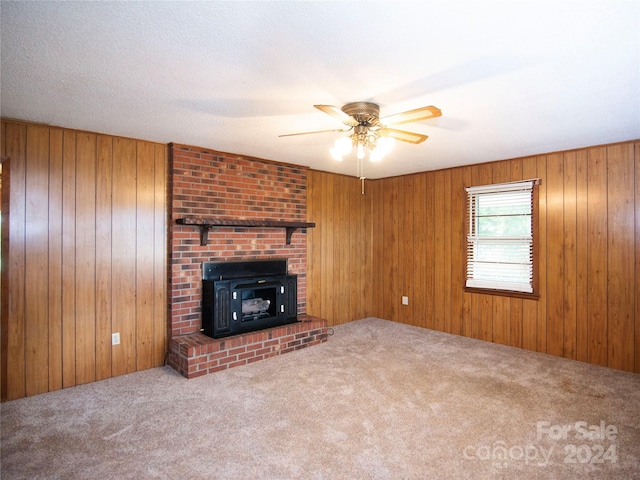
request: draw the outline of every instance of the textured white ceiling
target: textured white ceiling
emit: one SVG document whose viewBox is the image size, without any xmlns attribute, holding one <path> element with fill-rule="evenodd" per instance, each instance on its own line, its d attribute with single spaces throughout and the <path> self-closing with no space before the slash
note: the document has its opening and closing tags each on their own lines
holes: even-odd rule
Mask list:
<svg viewBox="0 0 640 480">
<path fill-rule="evenodd" d="M 339 132 L 279 138 L 280 134 L 340 128 L 338 121 L 312 107 L 316 104 L 342 105 L 356 100 L 379 103 L 383 116 L 431 104 L 442 109 L 443 117 L 398 127 L 429 135 L 429 140 L 417 146 L 398 142 L 393 152 L 379 164 L 366 164 L 366 177 L 377 178 L 640 138 L 640 1 L 563 1 L 281 2 L 179 1 L 107 2 L 0 1 L 1 30 L 1 116 L 161 142 L 175 142 L 302 165 L 321 170 L 356 175 L 355 157 L 337 163 L 327 153 Z"/>
</svg>

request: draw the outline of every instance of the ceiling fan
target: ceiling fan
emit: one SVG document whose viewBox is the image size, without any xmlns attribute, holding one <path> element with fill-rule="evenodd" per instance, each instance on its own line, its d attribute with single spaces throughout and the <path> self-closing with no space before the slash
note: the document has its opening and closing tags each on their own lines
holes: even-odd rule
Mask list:
<svg viewBox="0 0 640 480">
<path fill-rule="evenodd" d="M 362 160 L 365 156 L 365 149 L 370 150 L 370 161 L 378 161 L 388 153 L 395 139 L 412 144 L 418 144 L 429 138 L 425 135 L 393 128 L 390 126 L 434 118 L 442 115 L 441 110 L 433 106 L 427 106 L 380 118 L 380 109 L 377 104 L 369 102 L 353 102 L 345 105 L 341 108 L 329 105 L 313 105 L 318 109 L 342 122 L 350 128 L 297 133 L 280 135 L 282 137 L 330 132 L 352 132 L 349 136 L 338 139 L 330 150 L 333 157 L 338 160 L 350 153 L 352 147 L 356 147 L 358 160 Z"/>
</svg>

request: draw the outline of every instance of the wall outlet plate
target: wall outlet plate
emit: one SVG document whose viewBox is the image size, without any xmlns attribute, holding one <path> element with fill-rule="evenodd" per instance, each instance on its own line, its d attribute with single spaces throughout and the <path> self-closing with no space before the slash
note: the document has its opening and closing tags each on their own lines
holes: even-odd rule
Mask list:
<svg viewBox="0 0 640 480">
<path fill-rule="evenodd" d="M 408 296 L 402 296 L 402 304 L 405 305 L 409 305 L 409 300 Z"/>
<path fill-rule="evenodd" d="M 120 343 L 120 336 L 119 332 L 115 332 L 117 333 L 112 333 L 112 345 L 119 345 Z"/>
</svg>

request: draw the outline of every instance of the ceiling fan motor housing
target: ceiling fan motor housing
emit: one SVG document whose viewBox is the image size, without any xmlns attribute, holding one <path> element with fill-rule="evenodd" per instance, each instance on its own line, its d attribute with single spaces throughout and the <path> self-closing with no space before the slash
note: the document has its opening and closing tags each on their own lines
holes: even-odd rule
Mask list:
<svg viewBox="0 0 640 480">
<path fill-rule="evenodd" d="M 380 110 L 379 106 L 376 104 L 368 102 L 353 102 L 345 105 L 340 109 L 348 115 L 356 119 L 360 125 L 373 126 L 377 124 L 379 120 Z"/>
</svg>

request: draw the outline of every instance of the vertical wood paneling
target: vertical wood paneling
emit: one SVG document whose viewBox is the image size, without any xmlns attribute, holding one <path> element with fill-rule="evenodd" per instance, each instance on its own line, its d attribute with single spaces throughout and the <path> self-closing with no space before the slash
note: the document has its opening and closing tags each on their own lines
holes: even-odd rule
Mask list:
<svg viewBox="0 0 640 480">
<path fill-rule="evenodd" d="M 489 295 L 478 295 L 479 298 L 477 308 L 480 328 L 479 332 L 481 340 L 489 341 L 493 341 L 493 298 Z"/>
<path fill-rule="evenodd" d="M 96 323 L 96 299 L 95 295 L 96 259 L 96 229 L 95 206 L 96 184 L 96 134 L 80 133 L 77 135 L 76 154 L 76 211 L 75 247 L 76 263 L 75 284 L 76 292 L 75 296 L 76 332 L 75 338 L 76 360 L 76 377 L 75 384 L 81 384 L 95 381 Z"/>
<path fill-rule="evenodd" d="M 328 227 L 323 214 L 324 210 L 325 175 L 317 171 L 316 175 L 317 180 L 313 182 L 317 187 L 313 193 L 313 196 L 308 198 L 308 208 L 313 212 L 313 216 L 308 217 L 309 220 L 316 223 L 316 227 L 311 230 L 311 237 L 308 237 L 309 247 L 313 243 L 313 253 L 308 249 L 308 264 L 313 264 L 314 268 L 313 272 L 314 280 L 311 284 L 314 284 L 313 292 L 307 292 L 308 304 L 308 312 L 326 318 L 326 296 L 328 292 L 325 288 L 324 254 L 325 244 L 324 239 L 328 236 L 324 233 Z M 310 283 L 308 283 L 308 288 L 311 288 Z M 319 292 L 323 292 L 322 296 Z"/>
<path fill-rule="evenodd" d="M 635 345 L 634 349 L 635 363 L 635 372 L 640 374 L 640 299 L 640 271 L 640 142 L 634 144 L 635 162 Z"/>
<path fill-rule="evenodd" d="M 10 159 L 7 155 L 6 148 L 6 131 L 5 124 L 3 121 L 0 125 L 0 168 L 3 170 L 0 178 L 0 202 L 1 200 L 0 212 L 2 212 L 0 227 L 0 259 L 5 258 L 1 263 L 0 282 L 0 393 L 0 398 L 5 400 L 7 389 L 7 381 L 6 368 L 8 356 L 8 345 L 6 332 L 8 331 L 8 283 L 7 256 L 9 240 L 9 207 L 10 185 L 11 181 L 10 176 Z"/>
<path fill-rule="evenodd" d="M 112 287 L 111 283 L 112 245 L 111 233 L 112 203 L 112 174 L 113 138 L 98 134 L 97 141 L 96 192 L 96 334 L 95 342 L 96 346 L 96 379 L 99 380 L 111 377 L 111 339 L 112 327 L 111 323 L 112 305 Z"/>
<path fill-rule="evenodd" d="M 599 147 L 588 150 L 588 196 L 587 200 L 588 224 L 587 238 L 589 251 L 587 258 L 589 283 L 587 300 L 588 304 L 587 334 L 588 338 L 588 362 L 605 366 L 607 361 L 607 232 L 607 184 L 606 147 Z"/>
<path fill-rule="evenodd" d="M 328 180 L 325 186 L 325 195 L 322 199 L 322 208 L 321 212 L 322 216 L 322 282 L 321 287 L 325 293 L 322 297 L 322 306 L 321 311 L 323 317 L 329 319 L 333 324 L 337 324 L 337 318 L 336 320 L 333 313 L 334 303 L 334 280 L 333 276 L 334 262 L 334 243 L 338 241 L 339 237 L 335 237 L 338 233 L 333 224 L 334 218 L 331 216 L 335 214 L 334 205 L 334 182 Z"/>
<path fill-rule="evenodd" d="M 154 193 L 154 258 L 153 262 L 154 278 L 153 286 L 154 290 L 153 310 L 154 328 L 154 366 L 163 365 L 167 350 L 169 326 L 167 319 L 167 234 L 167 220 L 168 212 L 166 199 L 168 180 L 167 176 L 168 156 L 168 146 L 155 144 Z"/>
<path fill-rule="evenodd" d="M 577 211 L 576 206 L 577 184 L 577 175 L 576 152 L 568 152 L 564 154 L 563 189 L 563 241 L 561 254 L 564 260 L 563 303 L 563 342 L 562 355 L 567 358 L 576 359 L 577 355 Z"/>
<path fill-rule="evenodd" d="M 136 155 L 137 163 L 136 188 L 136 228 L 135 232 L 136 246 L 135 264 L 136 268 L 136 289 L 137 293 L 135 301 L 136 329 L 135 334 L 136 356 L 136 371 L 154 367 L 154 324 L 153 311 L 154 292 L 153 288 L 154 276 L 154 232 L 153 227 L 154 219 L 154 179 L 155 157 L 154 145 L 147 143 L 138 143 Z"/>
<path fill-rule="evenodd" d="M 345 321 L 342 309 L 344 294 L 344 288 L 337 288 L 338 285 L 343 286 L 340 281 L 342 271 L 345 267 L 346 263 L 342 264 L 342 251 L 344 242 L 340 241 L 336 241 L 334 236 L 332 247 L 331 276 L 333 280 L 329 286 L 333 291 L 329 312 L 329 317 L 333 319 L 336 324 L 341 324 Z M 348 239 L 348 231 L 345 231 L 345 223 L 344 219 L 346 211 L 342 210 L 343 206 L 343 197 L 341 194 L 347 193 L 344 189 L 344 175 L 336 178 L 334 194 L 332 202 L 336 212 L 341 212 L 332 219 L 333 227 L 333 231 L 337 233 L 339 239 L 341 240 L 343 233 Z"/>
<path fill-rule="evenodd" d="M 434 218 L 435 252 L 435 269 L 439 274 L 435 283 L 434 298 L 434 326 L 435 330 L 446 332 L 448 328 L 449 313 L 450 271 L 449 265 L 451 256 L 450 233 L 450 170 L 440 170 L 435 173 L 435 214 Z"/>
<path fill-rule="evenodd" d="M 339 180 L 339 186 L 338 207 L 342 213 L 339 217 L 339 226 L 340 230 L 344 235 L 345 241 L 338 242 L 336 246 L 339 253 L 339 255 L 334 264 L 335 272 L 334 276 L 337 280 L 337 286 L 338 290 L 336 294 L 338 300 L 335 304 L 335 316 L 339 319 L 340 323 L 345 323 L 354 319 L 350 317 L 350 305 L 351 289 L 349 284 L 351 259 L 350 258 L 350 244 L 349 239 L 353 233 L 351 228 L 349 211 L 350 187 L 350 178 L 346 176 L 341 176 Z"/>
<path fill-rule="evenodd" d="M 588 304 L 586 300 L 588 296 L 588 214 L 587 210 L 588 202 L 588 185 L 587 150 L 576 151 L 576 359 L 582 361 L 588 361 Z"/>
<path fill-rule="evenodd" d="M 385 186 L 383 181 L 370 182 L 367 192 L 370 192 L 371 218 L 371 229 L 373 261 L 372 267 L 373 275 L 370 279 L 384 283 L 383 272 L 384 241 L 383 228 L 383 217 L 382 217 L 384 197 L 383 193 Z M 372 295 L 372 315 L 377 315 L 384 319 L 384 300 L 381 295 L 381 287 L 377 287 L 373 293 L 373 285 L 371 285 Z"/>
<path fill-rule="evenodd" d="M 459 230 L 461 237 L 459 240 L 460 269 L 460 279 L 459 289 L 464 288 L 466 277 L 466 239 L 468 218 L 467 217 L 467 202 L 466 191 L 463 187 L 471 186 L 472 170 L 468 167 L 463 167 L 463 184 L 458 187 L 459 191 L 459 195 L 462 199 L 461 211 L 454 213 L 454 218 L 462 219 L 462 221 L 458 220 Z M 462 297 L 462 330 L 461 334 L 468 337 L 474 337 L 474 330 L 472 320 L 472 314 L 473 294 L 467 292 L 463 292 Z M 456 284 L 451 287 L 456 289 Z M 454 192 L 456 188 L 454 184 Z"/>
<path fill-rule="evenodd" d="M 563 155 L 559 153 L 547 155 L 547 174 L 546 179 L 547 211 L 546 220 L 548 236 L 558 240 L 547 244 L 546 256 L 547 308 L 547 352 L 553 355 L 562 356 L 563 352 L 564 276 L 563 233 L 564 220 L 563 183 Z"/>
<path fill-rule="evenodd" d="M 48 203 L 49 207 L 48 218 L 48 281 L 49 327 L 49 391 L 57 390 L 62 388 L 63 355 L 62 350 L 62 340 L 63 336 L 62 323 L 62 211 L 63 203 L 62 199 L 63 145 L 63 133 L 61 129 L 50 129 L 49 163 L 49 196 Z"/>
<path fill-rule="evenodd" d="M 634 266 L 630 259 L 634 258 L 634 181 L 633 144 L 607 146 L 607 182 L 610 187 L 607 193 L 607 308 L 608 329 L 607 334 L 607 366 L 621 370 L 634 371 L 634 347 L 633 343 L 635 306 L 634 287 Z"/>
<path fill-rule="evenodd" d="M 493 330 L 493 342 L 505 345 L 510 345 L 510 317 L 511 311 L 510 300 L 508 297 L 500 296 L 496 296 L 493 300 L 492 308 Z"/>
<path fill-rule="evenodd" d="M 76 257 L 75 252 L 76 240 L 75 236 L 76 226 L 76 140 L 77 136 L 75 131 L 65 131 L 63 133 L 63 158 L 62 175 L 63 179 L 62 192 L 62 297 L 62 374 L 63 388 L 74 386 L 76 381 L 76 351 L 75 347 L 76 325 L 76 291 L 75 287 L 76 279 Z"/>
<path fill-rule="evenodd" d="M 353 261 L 362 264 L 360 271 L 360 297 L 363 302 L 358 309 L 359 313 L 355 318 L 363 318 L 375 315 L 374 300 L 375 292 L 371 285 L 375 277 L 374 264 L 374 260 L 375 256 L 373 252 L 374 238 L 373 230 L 374 220 L 372 205 L 372 201 L 374 197 L 374 189 L 375 183 L 369 182 L 364 196 L 360 194 L 361 230 L 354 235 L 357 240 L 352 257 Z"/>
<path fill-rule="evenodd" d="M 25 314 L 25 340 L 26 396 L 48 392 L 48 362 L 49 358 L 48 345 L 49 332 L 48 319 L 48 302 L 35 300 L 48 298 L 48 178 L 49 128 L 29 124 L 27 128 L 25 211 L 25 299 L 26 303 Z"/>
<path fill-rule="evenodd" d="M 547 156 L 542 156 L 536 158 L 538 177 L 540 179 L 539 194 L 539 203 L 538 207 L 539 219 L 538 267 L 539 275 L 539 287 L 540 297 L 537 303 L 536 338 L 537 343 L 535 348 L 539 352 L 547 352 L 547 294 L 548 290 L 547 283 L 547 224 L 548 218 L 547 209 Z"/>
<path fill-rule="evenodd" d="M 114 346 L 112 352 L 112 375 L 119 375 L 135 371 L 136 365 L 135 339 L 136 329 L 135 317 L 136 307 L 136 142 L 128 139 L 116 138 L 114 142 L 113 195 L 113 209 L 119 220 L 114 223 L 112 236 L 115 253 L 112 264 L 112 280 L 112 290 L 114 301 L 113 305 L 112 330 L 120 334 L 120 345 Z"/>
<path fill-rule="evenodd" d="M 640 283 L 640 142 L 634 144 L 635 162 L 635 252 L 635 345 L 634 349 L 635 363 L 635 372 L 640 374 Z"/>
<path fill-rule="evenodd" d="M 444 327 L 443 331 L 451 333 L 451 311 L 450 307 L 451 303 L 451 260 L 452 256 L 451 229 L 451 170 L 445 171 L 444 186 L 444 197 L 445 201 L 443 215 L 444 213 L 445 224 L 443 225 L 444 239 L 444 251 L 439 252 L 438 258 L 441 254 L 445 260 L 444 270 L 442 271 L 443 277 L 441 278 L 444 303 L 448 306 L 445 310 L 443 315 Z"/>
<path fill-rule="evenodd" d="M 7 365 L 11 362 L 11 368 L 7 368 L 6 373 L 7 392 L 3 392 L 3 398 L 10 400 L 23 397 L 26 393 L 25 376 L 25 234 L 26 227 L 25 214 L 25 204 L 27 141 L 27 130 L 25 125 L 7 124 L 5 131 L 5 155 L 11 158 L 10 186 L 9 249 L 9 258 L 3 258 L 3 264 L 8 261 L 8 307 L 7 332 L 2 332 L 3 340 L 6 335 L 7 351 Z"/>
<path fill-rule="evenodd" d="M 459 335 L 463 334 L 463 323 L 464 317 L 463 308 L 464 304 L 463 299 L 464 292 L 463 287 L 465 280 L 464 270 L 466 261 L 464 254 L 466 250 L 466 242 L 464 242 L 466 235 L 464 230 L 465 222 L 457 222 L 451 221 L 450 242 L 451 240 L 451 283 L 450 296 L 451 300 L 450 319 L 450 333 Z M 465 192 L 465 187 L 463 174 L 464 172 L 463 168 L 456 168 L 451 171 L 451 219 L 456 218 L 465 218 L 466 197 L 463 193 Z"/>
<path fill-rule="evenodd" d="M 412 305 L 412 322 L 414 325 L 426 327 L 426 299 L 427 249 L 426 245 L 427 241 L 427 234 L 429 226 L 427 222 L 426 213 L 426 205 L 425 196 L 427 181 L 427 177 L 424 173 L 414 176 L 414 190 L 412 196 L 412 201 L 411 210 L 413 214 L 412 218 L 413 226 L 413 245 L 414 249 L 413 256 L 412 275 L 413 279 L 412 294 L 410 301 L 410 305 Z"/>
<path fill-rule="evenodd" d="M 363 239 L 357 234 L 362 232 L 363 226 L 361 222 L 362 208 L 362 195 L 352 182 L 347 182 L 346 187 L 345 204 L 345 214 L 349 227 L 349 234 L 344 241 L 348 256 L 349 262 L 343 265 L 344 273 L 342 276 L 342 280 L 347 287 L 347 294 L 345 308 L 345 314 L 347 321 L 363 318 L 361 314 L 361 310 L 364 304 L 364 298 L 362 294 L 362 276 L 364 265 L 362 261 L 358 261 L 358 248 L 366 249 L 366 244 L 361 241 Z"/>
<path fill-rule="evenodd" d="M 314 315 L 322 316 L 321 289 L 321 277 L 322 269 L 320 263 L 322 258 L 321 249 L 323 244 L 321 235 L 323 227 L 320 216 L 321 212 L 323 188 L 323 182 L 324 174 L 320 172 L 308 170 L 307 201 L 307 221 L 316 223 L 316 227 L 307 230 L 307 253 L 308 257 L 307 262 L 307 312 Z"/>
<path fill-rule="evenodd" d="M 433 299 L 434 305 L 433 322 L 433 329 L 440 331 L 445 331 L 445 310 L 447 309 L 444 286 L 445 282 L 444 275 L 446 270 L 445 249 L 445 235 L 444 231 L 445 225 L 449 223 L 449 219 L 445 217 L 444 205 L 446 201 L 445 196 L 445 175 L 446 171 L 440 170 L 435 172 L 434 183 L 434 215 L 433 219 L 434 241 L 435 258 L 434 259 L 434 271 L 438 273 L 437 279 L 434 285 L 434 295 Z"/>
<path fill-rule="evenodd" d="M 371 279 L 375 276 L 374 269 L 380 268 L 381 262 L 375 261 L 376 255 L 382 252 L 382 236 L 371 233 L 381 224 L 372 216 L 372 200 L 377 190 L 376 182 L 366 181 L 364 196 L 361 192 L 361 181 L 357 178 L 310 170 L 308 174 L 307 205 L 307 219 L 316 223 L 316 227 L 308 230 L 307 313 L 327 319 L 331 326 L 373 315 L 377 304 L 382 305 L 382 301 L 376 298 L 371 285 Z"/>
<path fill-rule="evenodd" d="M 409 301 L 409 305 L 402 305 L 400 297 L 399 320 L 404 323 L 415 324 L 415 319 L 413 313 L 414 299 L 415 301 L 414 288 L 415 283 L 414 272 L 414 230 L 413 211 L 414 183 L 415 179 L 413 175 L 408 175 L 399 178 L 399 257 L 398 262 L 400 269 L 405 274 L 400 275 L 400 296 L 407 296 Z"/>
<path fill-rule="evenodd" d="M 368 317 L 372 314 L 372 308 L 373 295 L 368 280 L 373 274 L 371 269 L 372 265 L 371 210 L 371 194 L 372 182 L 367 182 L 364 195 L 358 186 L 359 180 L 354 178 L 349 180 L 348 191 L 350 197 L 349 206 L 351 211 L 350 220 L 350 250 L 349 254 L 350 262 L 354 264 L 352 272 L 352 279 L 347 280 L 356 286 L 351 291 L 351 313 L 349 320 Z"/>
<path fill-rule="evenodd" d="M 385 286 L 382 294 L 384 303 L 383 307 L 384 317 L 395 321 L 399 321 L 398 309 L 400 302 L 399 298 L 398 255 L 398 237 L 399 233 L 398 210 L 398 199 L 399 179 L 395 177 L 385 182 L 382 218 L 384 227 L 383 234 L 384 238 L 383 242 L 382 273 L 382 280 Z"/>
<path fill-rule="evenodd" d="M 13 399 L 94 381 L 117 374 L 163 364 L 167 345 L 166 264 L 166 180 L 167 146 L 53 127 L 2 120 L 2 155 L 12 156 L 10 199 L 8 252 L 3 250 L 3 266 L 8 269 L 3 299 L 6 303 L 2 321 L 2 400 Z M 112 365 L 111 335 L 112 331 L 121 331 L 123 344 L 114 348 L 126 353 L 122 364 Z M 120 176 L 114 189 L 112 173 L 114 157 Z M 112 330 L 112 312 L 117 314 L 117 330 Z M 114 142 L 124 146 L 115 155 L 112 146 Z M 120 297 L 111 294 L 113 286 L 118 286 Z M 141 174 L 137 176 L 136 163 L 141 163 Z M 136 366 L 137 356 L 145 359 Z"/>
<path fill-rule="evenodd" d="M 75 235 L 76 227 L 76 131 L 63 131 L 63 178 L 62 195 L 63 207 L 62 230 L 62 319 L 63 368 L 62 372 L 63 378 L 63 388 L 74 386 L 76 381 L 76 350 L 75 346 L 76 328 L 76 291 L 75 287 L 76 281 L 76 239 Z"/>
<path fill-rule="evenodd" d="M 437 253 L 435 249 L 435 228 L 434 228 L 436 216 L 435 209 L 435 197 L 436 193 L 435 184 L 435 172 L 427 172 L 426 177 L 425 210 L 425 220 L 427 227 L 425 259 L 427 267 L 425 282 L 425 304 L 426 328 L 435 329 L 435 291 L 437 279 L 436 277 L 437 273 L 435 266 Z"/>
</svg>

